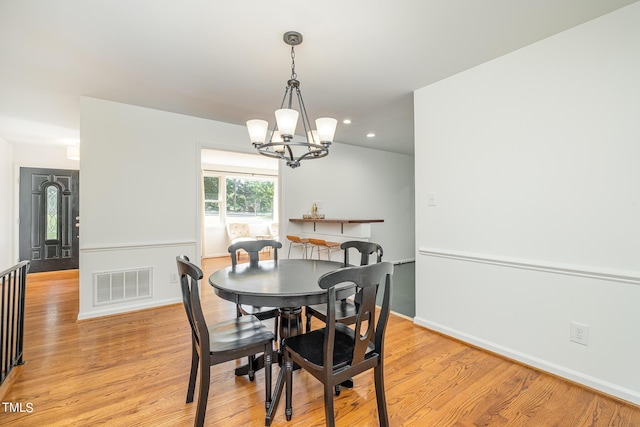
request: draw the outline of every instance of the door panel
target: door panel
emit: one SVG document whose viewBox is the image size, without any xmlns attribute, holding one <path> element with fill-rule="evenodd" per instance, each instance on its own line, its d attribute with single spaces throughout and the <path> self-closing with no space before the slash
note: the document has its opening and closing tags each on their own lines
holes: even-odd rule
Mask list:
<svg viewBox="0 0 640 427">
<path fill-rule="evenodd" d="M 79 187 L 79 172 L 72 170 L 20 168 L 20 239 L 20 260 L 31 260 L 30 272 L 35 272 L 74 269 L 78 268 L 78 230 L 76 223 L 79 213 L 78 193 Z"/>
</svg>

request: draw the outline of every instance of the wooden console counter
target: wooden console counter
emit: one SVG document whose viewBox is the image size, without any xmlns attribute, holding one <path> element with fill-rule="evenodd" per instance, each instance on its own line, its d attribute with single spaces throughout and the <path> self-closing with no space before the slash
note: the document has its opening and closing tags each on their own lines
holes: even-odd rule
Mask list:
<svg viewBox="0 0 640 427">
<path fill-rule="evenodd" d="M 315 218 L 292 218 L 288 221 L 296 223 L 313 223 L 313 231 L 316 232 L 316 224 L 340 224 L 341 234 L 344 234 L 344 224 L 361 224 L 380 223 L 385 221 L 382 219 L 335 219 L 327 218 L 323 219 Z"/>
</svg>

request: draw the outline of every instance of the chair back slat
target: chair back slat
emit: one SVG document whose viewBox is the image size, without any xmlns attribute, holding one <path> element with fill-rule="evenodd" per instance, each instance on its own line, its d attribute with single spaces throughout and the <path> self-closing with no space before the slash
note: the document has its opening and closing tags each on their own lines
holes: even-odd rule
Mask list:
<svg viewBox="0 0 640 427">
<path fill-rule="evenodd" d="M 349 265 L 349 249 L 352 248 L 357 250 L 360 254 L 360 265 L 368 265 L 369 261 L 370 255 L 376 253 L 376 262 L 379 263 L 382 261 L 383 251 L 382 247 L 378 244 L 373 242 L 359 241 L 348 241 L 341 244 L 341 249 L 344 250 L 344 265 L 347 266 Z"/>
<path fill-rule="evenodd" d="M 232 265 L 232 269 L 235 269 L 237 262 L 237 253 L 240 249 L 246 251 L 249 255 L 250 266 L 254 267 L 257 266 L 259 261 L 259 252 L 266 247 L 270 247 L 273 251 L 273 260 L 277 263 L 278 258 L 277 251 L 283 244 L 275 240 L 271 240 L 265 239 L 266 240 L 244 241 L 233 244 L 228 247 L 228 250 L 231 256 Z"/>
</svg>

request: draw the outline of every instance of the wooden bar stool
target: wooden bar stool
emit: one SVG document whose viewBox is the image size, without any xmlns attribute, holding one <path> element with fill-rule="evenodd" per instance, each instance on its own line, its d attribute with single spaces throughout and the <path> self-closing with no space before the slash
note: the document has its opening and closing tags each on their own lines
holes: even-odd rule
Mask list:
<svg viewBox="0 0 640 427">
<path fill-rule="evenodd" d="M 286 236 L 289 241 L 289 245 L 288 258 L 290 258 L 291 248 L 294 247 L 301 247 L 303 252 L 302 254 L 302 258 L 305 259 L 307 258 L 307 250 L 309 243 L 309 239 L 305 238 L 302 238 L 298 236 L 290 235 Z"/>
<path fill-rule="evenodd" d="M 320 259 L 320 250 L 327 250 L 327 259 L 331 261 L 331 253 L 337 250 L 341 250 L 340 245 L 342 244 L 338 242 L 329 242 L 325 240 L 321 239 L 309 238 L 308 240 L 311 245 L 310 259 L 312 257 L 314 248 L 317 248 L 318 255 L 318 259 Z"/>
</svg>

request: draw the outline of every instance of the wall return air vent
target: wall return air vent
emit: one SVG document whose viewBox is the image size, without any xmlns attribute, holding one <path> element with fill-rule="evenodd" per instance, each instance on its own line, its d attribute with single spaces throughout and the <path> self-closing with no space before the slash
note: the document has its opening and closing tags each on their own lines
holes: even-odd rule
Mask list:
<svg viewBox="0 0 640 427">
<path fill-rule="evenodd" d="M 152 297 L 152 267 L 135 269 L 94 273 L 94 304 L 99 305 L 110 304 L 139 299 L 148 298 Z"/>
</svg>

